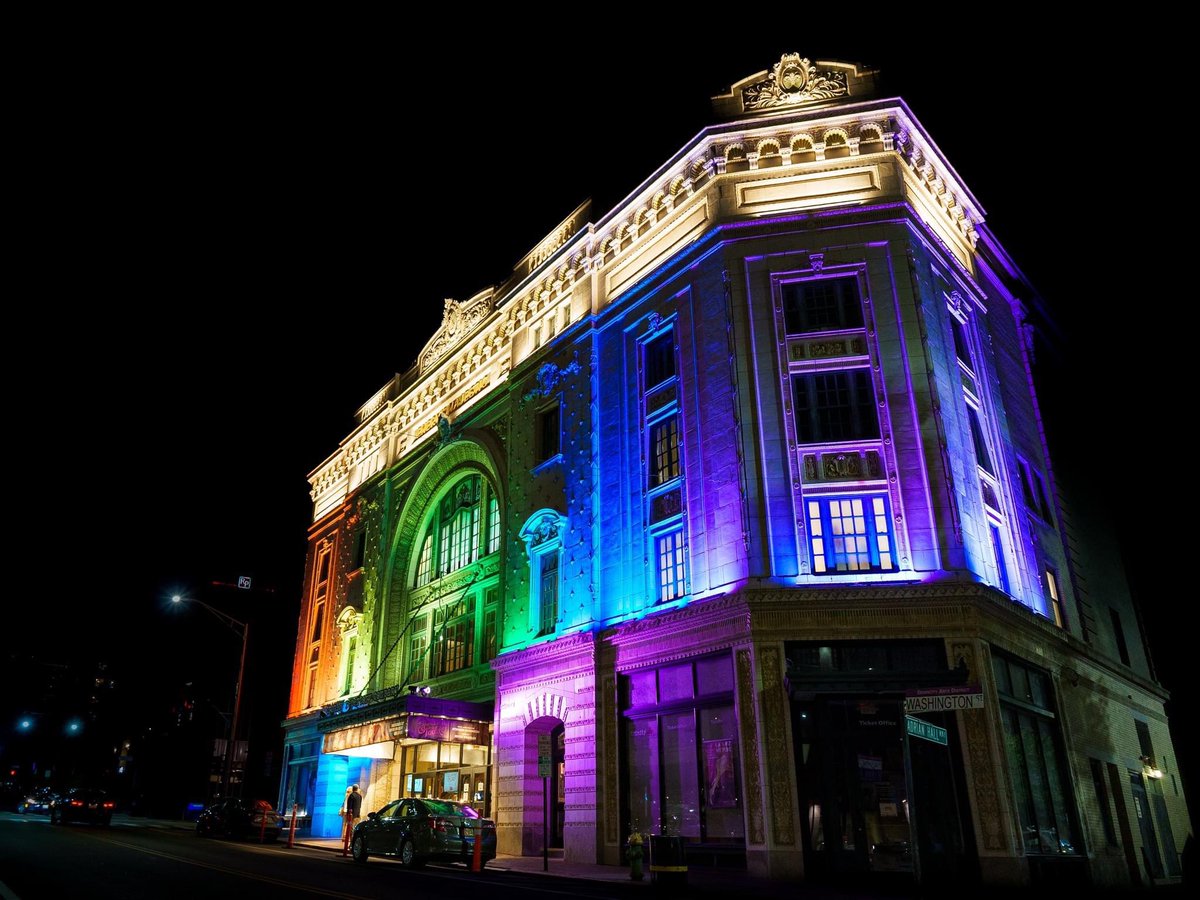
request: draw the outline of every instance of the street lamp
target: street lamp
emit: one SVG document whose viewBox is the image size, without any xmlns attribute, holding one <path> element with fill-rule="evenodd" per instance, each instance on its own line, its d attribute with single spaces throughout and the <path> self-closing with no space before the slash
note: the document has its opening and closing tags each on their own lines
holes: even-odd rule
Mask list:
<svg viewBox="0 0 1200 900">
<path fill-rule="evenodd" d="M 242 645 L 230 731 L 230 737 L 226 748 L 222 781 L 223 798 L 230 796 L 233 762 L 244 677 L 249 625 L 213 607 L 201 600 L 175 594 L 171 599 L 173 604 L 192 603 L 200 605 L 215 616 L 241 638 Z"/>
</svg>

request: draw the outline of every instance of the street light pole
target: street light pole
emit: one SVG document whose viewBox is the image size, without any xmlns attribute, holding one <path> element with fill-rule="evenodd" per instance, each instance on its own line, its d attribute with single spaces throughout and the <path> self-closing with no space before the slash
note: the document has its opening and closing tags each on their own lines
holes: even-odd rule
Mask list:
<svg viewBox="0 0 1200 900">
<path fill-rule="evenodd" d="M 171 602 L 178 604 L 185 602 L 198 604 L 206 609 L 242 638 L 242 645 L 230 729 L 230 734 L 225 753 L 222 781 L 222 798 L 229 798 L 231 787 L 234 755 L 240 714 L 240 707 L 243 690 L 245 666 L 248 643 L 249 624 L 233 617 L 211 606 L 202 600 L 174 595 Z"/>
</svg>

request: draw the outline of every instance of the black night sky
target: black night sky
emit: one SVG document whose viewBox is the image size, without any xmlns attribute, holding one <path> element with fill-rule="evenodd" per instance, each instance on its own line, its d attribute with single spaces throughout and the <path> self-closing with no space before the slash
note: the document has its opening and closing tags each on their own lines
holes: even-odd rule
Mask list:
<svg viewBox="0 0 1200 900">
<path fill-rule="evenodd" d="M 1062 331 L 1038 362 L 1044 413 L 1058 474 L 1117 537 L 1171 705 L 1182 765 L 1195 753 L 1186 735 L 1197 704 L 1186 693 L 1186 646 L 1171 563 L 1190 551 L 1181 486 L 1191 465 L 1161 396 L 1186 395 L 1186 384 L 1168 370 L 1175 293 L 1152 264 L 1178 255 L 1150 197 L 1170 188 L 1135 122 L 1109 122 L 1136 97 L 1107 65 L 1071 34 L 1002 29 L 978 47 L 946 21 L 915 39 L 894 28 L 864 36 L 804 19 L 725 46 L 718 22 L 630 27 L 607 43 L 471 41 L 361 26 L 361 33 L 310 22 L 254 28 L 209 22 L 145 45 L 126 38 L 99 49 L 82 33 L 44 42 L 45 53 L 24 74 L 10 126 L 8 329 L 9 479 L 16 543 L 5 625 L 7 661 L 109 659 L 131 703 L 150 711 L 189 679 L 229 684 L 236 669 L 235 639 L 197 609 L 185 616 L 165 605 L 172 591 L 192 592 L 264 628 L 248 688 L 263 741 L 285 705 L 310 509 L 306 477 L 351 429 L 354 409 L 395 372 L 405 370 L 441 321 L 444 297 L 464 298 L 505 279 L 515 262 L 586 196 L 602 216 L 709 121 L 707 98 L 794 50 L 813 59 L 853 59 L 882 69 L 885 93 L 903 96 L 988 213 L 988 225 L 1042 292 Z M 0 751 L 27 699 L 14 691 L 3 698 Z M 203 586 L 240 575 L 273 591 L 249 594 Z"/>
</svg>

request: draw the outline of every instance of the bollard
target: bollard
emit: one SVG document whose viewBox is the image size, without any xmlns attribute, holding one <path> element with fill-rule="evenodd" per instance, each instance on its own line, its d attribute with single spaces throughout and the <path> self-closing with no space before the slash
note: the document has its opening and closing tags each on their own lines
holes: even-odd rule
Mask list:
<svg viewBox="0 0 1200 900">
<path fill-rule="evenodd" d="M 637 832 L 632 832 L 629 837 L 627 845 L 627 857 L 631 866 L 630 873 L 631 880 L 643 881 L 643 842 L 642 835 Z"/>
<path fill-rule="evenodd" d="M 298 803 L 294 803 L 293 806 L 291 821 L 291 826 L 287 843 L 287 848 L 293 848 L 298 810 Z"/>
<path fill-rule="evenodd" d="M 477 819 L 475 826 L 475 837 L 472 862 L 471 867 L 471 871 L 475 873 L 479 873 L 483 871 L 482 860 L 482 851 L 483 823 L 482 819 Z"/>
</svg>

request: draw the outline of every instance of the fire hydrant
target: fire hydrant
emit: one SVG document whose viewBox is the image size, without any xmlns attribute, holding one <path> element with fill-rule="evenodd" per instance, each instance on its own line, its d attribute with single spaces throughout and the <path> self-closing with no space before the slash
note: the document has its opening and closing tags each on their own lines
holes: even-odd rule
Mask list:
<svg viewBox="0 0 1200 900">
<path fill-rule="evenodd" d="M 631 880 L 643 881 L 643 838 L 639 832 L 634 832 L 629 835 L 627 846 L 627 857 L 631 867 L 630 874 Z"/>
</svg>

